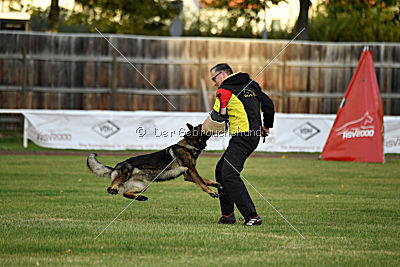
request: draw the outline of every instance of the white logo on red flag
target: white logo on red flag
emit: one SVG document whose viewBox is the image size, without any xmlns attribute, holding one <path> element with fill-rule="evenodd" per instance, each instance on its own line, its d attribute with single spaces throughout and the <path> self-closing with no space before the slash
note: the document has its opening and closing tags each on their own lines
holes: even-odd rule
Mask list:
<svg viewBox="0 0 400 267">
<path fill-rule="evenodd" d="M 347 139 L 356 138 L 366 137 L 370 137 L 374 136 L 375 132 L 375 127 L 373 124 L 373 117 L 369 115 L 369 112 L 366 112 L 361 118 L 351 121 L 347 123 L 335 130 L 336 131 L 336 135 L 342 135 L 343 140 Z"/>
</svg>

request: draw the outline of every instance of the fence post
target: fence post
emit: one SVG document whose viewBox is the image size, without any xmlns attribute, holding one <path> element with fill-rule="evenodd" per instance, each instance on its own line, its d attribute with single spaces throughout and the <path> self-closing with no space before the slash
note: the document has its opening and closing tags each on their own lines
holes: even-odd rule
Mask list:
<svg viewBox="0 0 400 267">
<path fill-rule="evenodd" d="M 251 61 L 252 57 L 252 48 L 251 41 L 248 45 L 248 71 L 249 75 L 252 75 L 252 59 Z"/>
<path fill-rule="evenodd" d="M 201 91 L 202 93 L 204 106 L 205 112 L 208 112 L 210 108 L 209 104 L 208 95 L 208 90 L 207 90 L 205 82 L 203 78 L 201 78 L 200 81 Z"/>
<path fill-rule="evenodd" d="M 282 112 L 285 113 L 287 112 L 287 96 L 285 80 L 286 72 L 286 54 L 284 54 L 284 58 L 282 68 Z"/>
<path fill-rule="evenodd" d="M 28 68 L 27 64 L 27 60 L 26 56 L 27 52 L 27 48 L 25 44 L 23 51 L 23 64 L 22 77 L 22 81 L 21 86 L 22 84 L 21 102 L 21 108 L 25 109 L 26 107 L 26 99 L 25 101 L 26 93 L 26 84 L 27 68 Z"/>
<path fill-rule="evenodd" d="M 201 111 L 201 107 L 200 109 L 201 103 L 201 96 L 203 96 L 203 101 L 205 105 L 204 98 L 204 94 L 202 86 L 203 86 L 202 82 L 203 78 L 202 73 L 203 73 L 202 68 L 202 60 L 201 49 L 199 49 L 198 52 L 198 86 L 197 103 L 197 111 Z"/>
<path fill-rule="evenodd" d="M 111 109 L 114 110 L 115 110 L 116 106 L 116 94 L 117 76 L 117 65 L 116 54 L 116 50 L 113 50 L 113 59 L 112 64 L 111 83 Z"/>
<path fill-rule="evenodd" d="M 24 45 L 23 54 L 23 63 L 22 84 L 21 103 L 21 108 L 24 109 L 26 108 L 26 99 L 25 101 L 26 95 L 26 86 L 27 68 L 28 68 L 26 55 L 27 53 L 27 49 L 26 45 Z M 26 148 L 28 147 L 28 122 L 27 118 L 23 115 L 23 147 Z"/>
</svg>

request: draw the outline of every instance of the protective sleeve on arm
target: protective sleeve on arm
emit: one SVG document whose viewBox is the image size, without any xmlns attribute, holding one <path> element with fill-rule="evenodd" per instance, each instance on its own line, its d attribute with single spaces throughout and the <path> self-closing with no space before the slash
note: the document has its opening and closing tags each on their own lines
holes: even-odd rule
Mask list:
<svg viewBox="0 0 400 267">
<path fill-rule="evenodd" d="M 232 95 L 232 91 L 226 89 L 220 88 L 217 91 L 216 95 L 217 97 L 220 93 L 221 107 L 222 108 L 226 108 L 229 101 Z"/>
</svg>

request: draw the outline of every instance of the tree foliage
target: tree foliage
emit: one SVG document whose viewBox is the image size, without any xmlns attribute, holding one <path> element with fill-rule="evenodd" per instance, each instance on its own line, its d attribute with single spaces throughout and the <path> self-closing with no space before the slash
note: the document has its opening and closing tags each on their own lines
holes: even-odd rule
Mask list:
<svg viewBox="0 0 400 267">
<path fill-rule="evenodd" d="M 203 26 L 206 26 L 206 30 L 213 35 L 229 37 L 258 37 L 262 34 L 257 29 L 257 25 L 262 19 L 261 13 L 262 13 L 273 4 L 277 4 L 284 0 L 211 0 L 205 0 L 204 3 L 205 7 L 220 10 L 225 10 L 227 13 L 222 13 L 223 15 L 213 19 L 207 19 Z M 222 25 L 216 30 L 215 30 L 218 25 Z"/>
<path fill-rule="evenodd" d="M 74 16 L 79 15 L 79 13 L 75 13 L 71 15 L 71 14 L 67 9 L 60 8 L 59 15 L 58 31 L 60 32 L 83 33 L 87 33 L 91 31 L 91 26 L 85 22 L 80 18 L 74 20 Z M 31 8 L 31 12 L 30 29 L 34 31 L 47 31 L 49 27 L 48 26 L 49 20 L 48 20 L 50 12 L 50 8 L 43 10 L 39 8 Z"/>
<path fill-rule="evenodd" d="M 177 0 L 171 1 L 167 0 L 75 0 L 78 8 L 72 12 L 60 8 L 60 17 L 59 32 L 95 32 L 95 26 L 102 32 L 150 35 L 169 35 L 168 30 L 172 20 L 178 13 Z M 400 0 L 326 0 L 320 4 L 310 23 L 309 38 L 316 41 L 400 42 Z M 273 5 L 285 0 L 201 0 L 203 7 L 200 12 L 183 17 L 185 25 L 185 36 L 245 37 L 250 38 L 261 38 L 262 30 L 264 11 Z M 301 29 L 306 25 L 307 11 L 309 0 L 299 0 L 303 5 L 304 9 L 294 28 L 287 28 L 278 32 L 268 31 L 268 38 L 290 39 L 294 37 L 297 28 Z M 44 10 L 32 9 L 31 30 L 47 30 L 50 9 Z"/>
<path fill-rule="evenodd" d="M 178 12 L 177 1 L 159 0 L 143 0 L 139 1 L 125 0 L 75 0 L 78 8 L 71 12 L 64 10 L 60 10 L 59 32 L 95 32 L 95 27 L 102 32 L 109 33 L 124 33 L 146 35 L 168 35 L 169 24 Z M 50 23 L 47 19 L 50 13 L 50 8 L 44 11 L 33 7 L 31 11 L 32 15 L 31 30 L 46 30 Z"/>
<path fill-rule="evenodd" d="M 170 22 L 178 12 L 176 1 L 158 0 L 143 0 L 139 1 L 121 0 L 76 0 L 82 7 L 82 12 L 72 14 L 71 19 L 72 21 L 81 23 L 85 22 L 91 25 L 92 32 L 96 26 L 102 32 L 137 34 L 150 35 L 167 35 Z"/>
<path fill-rule="evenodd" d="M 400 42 L 400 22 L 399 17 L 400 9 L 400 5 L 399 1 L 394 0 L 355 0 L 351 1 L 337 0 L 329 0 L 324 2 L 318 7 L 318 11 L 312 20 L 311 25 L 310 39 L 317 41 L 346 41 L 375 42 Z"/>
</svg>

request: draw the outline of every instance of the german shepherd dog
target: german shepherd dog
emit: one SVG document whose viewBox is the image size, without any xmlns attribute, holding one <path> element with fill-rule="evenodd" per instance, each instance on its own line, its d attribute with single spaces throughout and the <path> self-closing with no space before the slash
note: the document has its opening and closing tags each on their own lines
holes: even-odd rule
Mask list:
<svg viewBox="0 0 400 267">
<path fill-rule="evenodd" d="M 112 179 L 111 186 L 106 190 L 111 194 L 116 194 L 121 193 L 124 197 L 140 201 L 145 201 L 149 198 L 140 194 L 146 190 L 150 182 L 155 181 L 159 182 L 173 179 L 183 174 L 184 180 L 196 183 L 205 192 L 214 198 L 218 197 L 218 193 L 210 189 L 208 186 L 212 186 L 218 188 L 222 188 L 220 184 L 200 176 L 195 168 L 197 159 L 202 151 L 207 146 L 206 142 L 211 137 L 202 133 L 202 124 L 195 127 L 187 123 L 189 130 L 179 142 L 160 151 L 144 155 L 133 157 L 119 163 L 113 168 L 102 164 L 96 158 L 97 154 L 93 153 L 88 156 L 87 165 L 91 172 L 98 176 Z"/>
</svg>

